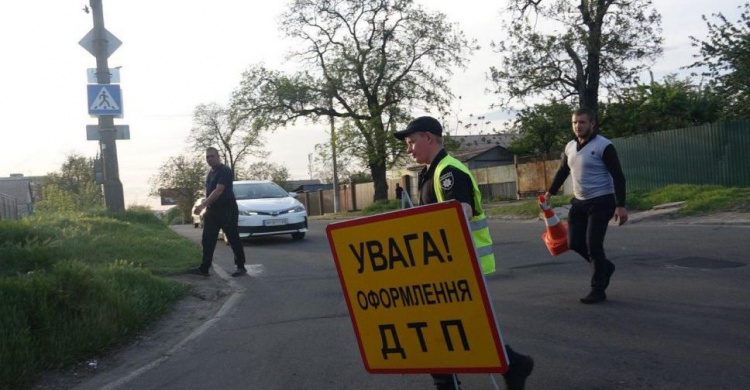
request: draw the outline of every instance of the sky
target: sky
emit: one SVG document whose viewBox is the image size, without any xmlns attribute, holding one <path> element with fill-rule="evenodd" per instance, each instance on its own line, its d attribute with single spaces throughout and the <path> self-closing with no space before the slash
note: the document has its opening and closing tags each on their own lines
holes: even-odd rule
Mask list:
<svg viewBox="0 0 750 390">
<path fill-rule="evenodd" d="M 126 206 L 145 205 L 160 209 L 158 197 L 149 197 L 150 180 L 169 157 L 185 154 L 195 106 L 204 103 L 228 104 L 232 91 L 238 87 L 242 72 L 252 64 L 261 63 L 272 69 L 295 71 L 294 64 L 284 57 L 298 42 L 284 38 L 277 28 L 278 17 L 287 8 L 287 1 L 248 0 L 103 0 L 105 27 L 123 43 L 109 58 L 109 68 L 120 67 L 124 116 L 114 123 L 130 126 L 130 140 L 117 141 L 119 173 L 123 186 Z M 87 0 L 38 0 L 5 2 L 0 15 L 0 178 L 15 174 L 38 176 L 59 170 L 66 157 L 74 153 L 93 158 L 99 151 L 98 141 L 86 141 L 86 125 L 98 124 L 96 118 L 87 115 L 86 68 L 96 68 L 95 58 L 77 43 L 93 28 L 93 16 L 82 11 Z M 488 108 L 499 99 L 486 92 L 489 67 L 499 63 L 499 55 L 491 50 L 490 42 L 502 39 L 503 1 L 469 0 L 419 0 L 427 9 L 443 12 L 480 46 L 466 69 L 457 69 L 451 82 L 453 94 L 463 98 L 452 107 L 467 122 L 469 114 L 501 119 L 503 115 Z M 678 68 L 690 64 L 697 50 L 690 45 L 689 35 L 705 38 L 707 29 L 700 15 L 721 12 L 732 22 L 738 20 L 740 0 L 653 0 L 662 17 L 664 53 L 652 68 L 657 80 L 669 73 L 688 74 Z M 314 152 L 314 144 L 326 142 L 328 125 L 323 121 L 317 125 L 302 123 L 267 135 L 265 148 L 270 154 L 267 160 L 286 166 L 293 179 L 308 179 L 308 154 Z"/>
</svg>

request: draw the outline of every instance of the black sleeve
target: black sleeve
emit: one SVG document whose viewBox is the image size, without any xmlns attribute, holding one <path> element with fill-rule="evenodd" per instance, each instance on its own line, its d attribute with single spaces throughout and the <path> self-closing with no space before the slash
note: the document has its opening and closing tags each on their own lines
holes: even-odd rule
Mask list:
<svg viewBox="0 0 750 390">
<path fill-rule="evenodd" d="M 606 167 L 613 179 L 616 199 L 616 205 L 619 207 L 625 207 L 626 189 L 626 180 L 621 167 L 614 145 L 610 144 L 604 150 L 602 157 Z"/>
<path fill-rule="evenodd" d="M 565 181 L 570 173 L 570 169 L 567 160 L 567 156 L 563 151 L 561 158 L 561 163 L 548 190 L 549 193 L 553 195 L 557 194 L 558 191 Z"/>
<path fill-rule="evenodd" d="M 473 211 L 476 216 L 476 210 L 474 206 L 473 186 L 470 178 L 467 174 L 460 170 L 449 166 L 442 170 L 439 180 L 444 200 L 454 200 L 471 205 Z"/>
<path fill-rule="evenodd" d="M 228 166 L 224 165 L 219 171 L 217 174 L 217 185 L 221 184 L 225 186 L 225 188 L 230 186 L 232 184 L 233 180 L 233 176 L 232 171 Z"/>
</svg>

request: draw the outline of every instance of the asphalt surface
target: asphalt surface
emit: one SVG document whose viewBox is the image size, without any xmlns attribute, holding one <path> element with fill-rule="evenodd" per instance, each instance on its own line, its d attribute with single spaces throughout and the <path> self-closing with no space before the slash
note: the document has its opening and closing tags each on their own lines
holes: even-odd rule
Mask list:
<svg viewBox="0 0 750 390">
<path fill-rule="evenodd" d="M 490 224 L 499 271 L 486 281 L 504 339 L 519 352 L 532 355 L 537 365 L 527 384 L 527 389 L 750 389 L 750 291 L 746 282 L 750 279 L 750 229 L 747 225 L 681 224 L 671 220 L 610 227 L 605 245 L 609 257 L 617 266 L 605 303 L 585 306 L 577 301 L 588 290 L 589 266 L 572 252 L 552 258 L 541 243 L 542 221 L 511 222 L 492 220 Z M 369 374 L 364 368 L 325 233 L 326 221 L 311 221 L 311 231 L 303 242 L 286 237 L 274 237 L 245 243 L 251 275 L 235 279 L 220 277 L 233 270 L 231 251 L 222 244 L 217 247 L 214 272 L 208 284 L 225 286 L 213 315 L 199 321 L 192 319 L 193 329 L 178 338 L 163 336 L 141 352 L 135 364 L 111 356 L 108 368 L 70 388 L 91 389 L 432 389 L 431 380 L 427 374 Z M 459 375 L 463 389 L 493 389 L 490 377 L 485 374 Z M 200 230 L 181 225 L 175 231 L 197 241 Z M 493 376 L 503 389 L 501 375 Z"/>
</svg>

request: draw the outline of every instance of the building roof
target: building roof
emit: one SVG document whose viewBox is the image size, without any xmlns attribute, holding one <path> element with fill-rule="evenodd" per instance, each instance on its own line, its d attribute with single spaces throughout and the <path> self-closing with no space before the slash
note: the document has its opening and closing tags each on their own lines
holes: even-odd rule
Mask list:
<svg viewBox="0 0 750 390">
<path fill-rule="evenodd" d="M 32 202 L 32 195 L 30 186 L 31 182 L 31 178 L 19 177 L 13 177 L 9 178 L 0 178 L 0 194 L 19 199 L 19 201 L 27 204 Z"/>
<path fill-rule="evenodd" d="M 502 146 L 497 145 L 491 146 L 469 150 L 460 151 L 453 153 L 453 157 L 457 159 L 462 162 L 466 162 L 471 160 L 487 152 L 499 147 L 502 148 Z"/>
<path fill-rule="evenodd" d="M 283 187 L 288 191 L 292 191 L 299 188 L 304 186 L 319 185 L 322 183 L 319 179 L 312 179 L 310 180 L 289 180 L 283 183 Z"/>
<path fill-rule="evenodd" d="M 459 146 L 458 152 L 460 153 L 465 151 L 485 149 L 496 146 L 500 146 L 507 149 L 512 140 L 517 136 L 514 134 L 478 134 L 480 135 L 451 136 L 452 139 L 458 142 Z"/>
</svg>

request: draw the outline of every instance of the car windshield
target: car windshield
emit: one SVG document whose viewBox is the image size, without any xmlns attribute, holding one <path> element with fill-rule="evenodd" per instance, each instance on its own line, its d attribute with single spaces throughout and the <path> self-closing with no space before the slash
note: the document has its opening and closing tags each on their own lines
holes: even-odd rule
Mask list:
<svg viewBox="0 0 750 390">
<path fill-rule="evenodd" d="M 236 199 L 238 200 L 272 198 L 282 198 L 290 196 L 287 192 L 275 183 L 234 183 L 233 187 Z"/>
</svg>

